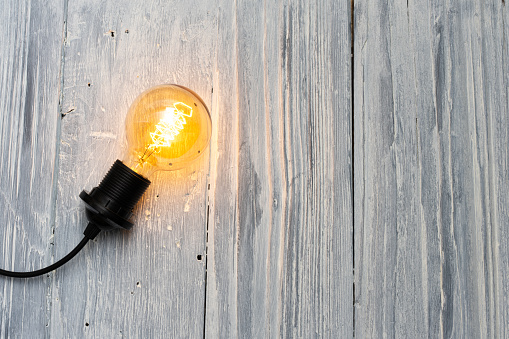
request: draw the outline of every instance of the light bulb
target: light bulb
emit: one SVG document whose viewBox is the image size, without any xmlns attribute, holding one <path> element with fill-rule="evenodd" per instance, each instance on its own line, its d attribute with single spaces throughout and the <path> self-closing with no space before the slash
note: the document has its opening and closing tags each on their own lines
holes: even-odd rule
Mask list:
<svg viewBox="0 0 509 339">
<path fill-rule="evenodd" d="M 177 85 L 160 85 L 146 91 L 137 97 L 129 109 L 126 120 L 126 133 L 128 144 L 127 154 L 123 157 L 123 162 L 138 174 L 148 177 L 157 170 L 175 170 L 183 168 L 202 154 L 209 142 L 211 134 L 211 121 L 209 113 L 204 103 L 195 93 L 188 89 Z"/>
<path fill-rule="evenodd" d="M 140 199 L 150 184 L 148 177 L 158 170 L 175 170 L 183 168 L 202 154 L 208 145 L 211 134 L 211 122 L 210 115 L 206 106 L 198 95 L 187 88 L 177 85 L 161 85 L 152 88 L 139 95 L 132 104 L 126 117 L 126 134 L 128 145 L 127 151 L 122 160 L 116 161 L 99 185 L 88 192 L 82 191 L 80 196 L 86 204 L 87 219 L 101 230 L 107 230 L 116 228 L 129 229 L 134 225 L 129 221 L 133 208 Z"/>
</svg>

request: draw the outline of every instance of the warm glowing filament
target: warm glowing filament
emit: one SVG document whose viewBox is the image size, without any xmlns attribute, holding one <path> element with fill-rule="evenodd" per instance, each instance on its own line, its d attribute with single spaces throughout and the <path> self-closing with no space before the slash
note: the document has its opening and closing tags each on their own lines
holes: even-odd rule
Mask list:
<svg viewBox="0 0 509 339">
<path fill-rule="evenodd" d="M 172 142 L 179 133 L 183 130 L 186 123 L 186 117 L 192 117 L 192 108 L 182 102 L 178 102 L 173 105 L 175 107 L 166 107 L 166 109 L 163 117 L 155 127 L 155 131 L 150 133 L 153 142 L 147 145 L 143 154 L 139 156 L 139 161 L 133 169 L 134 171 L 145 162 L 154 152 L 158 153 L 161 147 L 167 147 L 171 146 Z"/>
<path fill-rule="evenodd" d="M 185 117 L 192 117 L 192 109 L 183 103 L 179 102 L 174 104 L 174 107 L 167 107 L 164 116 L 156 126 L 155 131 L 150 133 L 153 143 L 148 147 L 151 148 L 167 147 L 171 146 L 172 142 L 184 127 L 186 123 Z"/>
</svg>

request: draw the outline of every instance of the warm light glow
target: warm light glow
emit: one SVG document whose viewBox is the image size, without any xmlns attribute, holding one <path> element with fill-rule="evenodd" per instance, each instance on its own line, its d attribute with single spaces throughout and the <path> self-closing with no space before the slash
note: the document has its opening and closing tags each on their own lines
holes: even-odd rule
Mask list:
<svg viewBox="0 0 509 339">
<path fill-rule="evenodd" d="M 165 112 L 163 117 L 155 127 L 155 131 L 150 133 L 152 143 L 146 145 L 145 151 L 139 157 L 138 163 L 132 169 L 136 171 L 137 168 L 145 163 L 150 156 L 154 153 L 158 153 L 161 151 L 161 147 L 170 147 L 178 134 L 183 130 L 186 123 L 185 117 L 192 118 L 192 108 L 182 102 L 178 102 L 173 105 L 175 107 L 166 107 Z"/>
<path fill-rule="evenodd" d="M 171 147 L 172 143 L 177 135 L 184 129 L 184 125 L 186 125 L 186 121 L 185 117 L 192 118 L 192 108 L 189 106 L 181 102 L 177 102 L 171 107 L 166 107 L 165 112 L 163 117 L 155 127 L 154 132 L 150 132 L 150 136 L 152 140 L 152 143 L 146 145 L 145 151 L 139 157 L 139 161 L 132 169 L 136 171 L 139 166 L 143 165 L 152 154 L 160 152 L 162 147 Z"/>
<path fill-rule="evenodd" d="M 192 108 L 182 102 L 174 103 L 174 107 L 167 107 L 164 117 L 161 120 L 156 126 L 156 130 L 150 133 L 153 143 L 147 147 L 156 149 L 160 147 L 171 147 L 172 142 L 184 127 L 186 123 L 185 117 L 192 117 Z"/>
<path fill-rule="evenodd" d="M 138 96 L 131 106 L 126 119 L 126 133 L 128 144 L 128 151 L 123 159 L 124 163 L 137 173 L 147 177 L 157 170 L 172 170 L 181 169 L 202 154 L 209 142 L 211 133 L 211 121 L 209 113 L 203 101 L 193 92 L 188 89 L 175 85 L 161 85 L 150 89 Z"/>
</svg>

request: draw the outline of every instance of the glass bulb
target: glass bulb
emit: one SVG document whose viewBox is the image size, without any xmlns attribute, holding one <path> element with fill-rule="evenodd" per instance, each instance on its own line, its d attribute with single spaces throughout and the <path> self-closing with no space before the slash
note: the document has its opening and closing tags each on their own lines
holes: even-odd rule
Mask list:
<svg viewBox="0 0 509 339">
<path fill-rule="evenodd" d="M 177 85 L 159 85 L 148 90 L 138 96 L 130 107 L 126 120 L 126 133 L 128 145 L 128 149 L 123 159 L 123 163 L 137 173 L 147 178 L 154 172 L 160 170 L 175 170 L 183 168 L 202 154 L 208 145 L 211 134 L 211 120 L 209 112 L 202 99 L 194 92 L 184 87 Z"/>
</svg>

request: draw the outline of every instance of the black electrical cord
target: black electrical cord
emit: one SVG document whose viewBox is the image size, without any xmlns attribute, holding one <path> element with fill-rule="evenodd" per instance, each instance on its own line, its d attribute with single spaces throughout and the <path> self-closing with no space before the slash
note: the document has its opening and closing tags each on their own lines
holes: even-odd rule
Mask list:
<svg viewBox="0 0 509 339">
<path fill-rule="evenodd" d="M 17 272 L 0 269 L 0 275 L 17 278 L 28 278 L 40 276 L 50 272 L 58 268 L 63 265 L 69 261 L 77 254 L 81 251 L 88 241 L 94 239 L 95 237 L 100 231 L 94 224 L 90 223 L 84 232 L 85 236 L 82 240 L 73 250 L 60 260 L 49 266 L 35 271 L 27 272 Z"/>
</svg>

